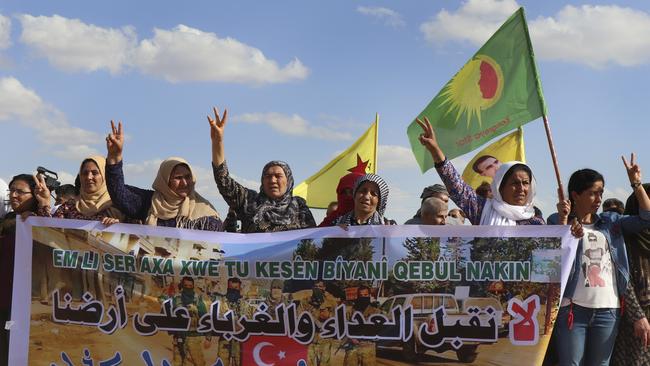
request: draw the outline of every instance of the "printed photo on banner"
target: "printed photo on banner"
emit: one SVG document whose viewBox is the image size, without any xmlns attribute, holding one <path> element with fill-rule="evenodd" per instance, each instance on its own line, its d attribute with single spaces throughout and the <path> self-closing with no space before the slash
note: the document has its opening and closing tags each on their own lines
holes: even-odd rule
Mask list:
<svg viewBox="0 0 650 366">
<path fill-rule="evenodd" d="M 24 256 L 31 269 L 31 288 L 15 294 L 15 307 L 31 320 L 25 338 L 12 340 L 12 359 L 18 364 L 68 365 L 82 359 L 102 365 L 239 365 L 398 365 L 432 361 L 511 365 L 543 358 L 557 310 L 560 291 L 560 251 L 568 237 L 567 228 L 541 227 L 523 234 L 513 227 L 507 236 L 454 227 L 428 228 L 426 235 L 418 228 L 386 228 L 379 234 L 350 230 L 349 237 L 332 237 L 340 228 L 302 230 L 288 233 L 229 235 L 175 229 L 120 225 L 108 232 L 86 228 L 87 222 L 67 220 L 39 219 L 39 225 L 28 226 L 21 248 L 31 247 L 31 257 Z"/>
</svg>

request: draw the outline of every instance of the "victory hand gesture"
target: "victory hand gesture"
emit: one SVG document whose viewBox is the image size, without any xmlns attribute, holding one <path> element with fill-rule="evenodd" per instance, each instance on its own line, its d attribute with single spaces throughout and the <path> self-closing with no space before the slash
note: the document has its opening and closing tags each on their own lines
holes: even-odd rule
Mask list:
<svg viewBox="0 0 650 366">
<path fill-rule="evenodd" d="M 51 200 L 50 191 L 46 185 L 44 175 L 38 174 L 33 176 L 36 183 L 34 191 L 34 195 L 38 203 L 38 207 L 49 207 Z"/>
<path fill-rule="evenodd" d="M 423 130 L 423 134 L 420 134 L 419 139 L 420 143 L 424 146 L 430 151 L 432 146 L 438 146 L 435 134 L 428 118 L 424 116 L 424 122 L 418 118 L 416 118 L 416 122 L 418 123 Z"/>
<path fill-rule="evenodd" d="M 214 115 L 214 120 L 209 116 L 207 116 L 208 121 L 210 126 L 210 133 L 212 144 L 212 161 L 215 166 L 219 166 L 223 163 L 225 159 L 225 155 L 223 143 L 223 139 L 225 126 L 227 119 L 227 109 L 224 109 L 223 115 L 220 118 L 218 110 L 216 107 L 213 107 Z"/>
<path fill-rule="evenodd" d="M 640 183 L 642 182 L 641 178 L 641 171 L 638 165 L 635 160 L 635 154 L 632 152 L 631 157 L 629 164 L 624 156 L 621 156 L 629 178 L 630 184 Z"/>
<path fill-rule="evenodd" d="M 115 126 L 114 121 L 111 120 L 111 127 L 112 131 L 106 138 L 106 144 L 108 153 L 107 158 L 109 164 L 114 164 L 122 160 L 122 156 L 124 140 L 124 135 L 121 120 L 118 124 L 118 127 Z"/>
<path fill-rule="evenodd" d="M 213 107 L 214 115 L 214 120 L 210 116 L 206 116 L 210 125 L 211 137 L 212 141 L 222 142 L 223 140 L 224 130 L 227 119 L 227 109 L 224 109 L 224 112 L 221 118 L 219 114 L 217 107 Z"/>
<path fill-rule="evenodd" d="M 445 156 L 438 144 L 434 131 L 428 118 L 424 116 L 424 122 L 418 118 L 416 118 L 416 122 L 419 124 L 423 131 L 419 138 L 420 143 L 431 153 L 434 162 L 441 162 L 445 160 Z"/>
</svg>

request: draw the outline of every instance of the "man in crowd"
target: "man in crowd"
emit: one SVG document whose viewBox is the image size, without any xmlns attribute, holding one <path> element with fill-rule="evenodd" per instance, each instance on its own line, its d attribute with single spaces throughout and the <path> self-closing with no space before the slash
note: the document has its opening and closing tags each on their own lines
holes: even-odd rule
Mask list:
<svg viewBox="0 0 650 366">
<path fill-rule="evenodd" d="M 334 350 L 334 345 L 338 342 L 334 339 L 325 339 L 320 337 L 321 328 L 324 322 L 332 315 L 337 302 L 331 300 L 325 290 L 325 284 L 321 279 L 314 283 L 312 290 L 311 296 L 304 298 L 300 303 L 300 308 L 301 312 L 305 311 L 310 313 L 316 322 L 317 332 L 312 342 L 308 347 L 308 364 L 316 366 L 325 366 L 331 364 L 331 357 Z"/>
<path fill-rule="evenodd" d="M 187 308 L 190 318 L 190 327 L 188 331 L 180 332 L 171 332 L 173 337 L 173 360 L 172 362 L 174 366 L 188 366 L 191 364 L 195 366 L 206 366 L 202 346 L 208 349 L 210 342 L 210 335 L 206 336 L 197 332 L 199 319 L 208 312 L 208 305 L 204 300 L 203 296 L 195 293 L 194 283 L 194 279 L 190 277 L 182 277 L 180 288 L 181 292 L 173 297 L 173 308 L 182 307 Z"/>
<path fill-rule="evenodd" d="M 348 338 L 347 343 L 345 347 L 346 351 L 344 361 L 344 366 L 374 366 L 376 363 L 376 346 L 374 342 L 365 340 L 360 340 L 352 338 Z M 376 305 L 371 303 L 370 289 L 366 286 L 362 285 L 357 288 L 357 297 L 354 301 L 353 306 L 349 306 L 346 310 L 347 319 L 351 319 L 354 313 L 358 312 L 362 313 L 364 319 L 368 319 L 371 315 L 380 313 L 380 309 Z"/>
<path fill-rule="evenodd" d="M 445 225 L 448 212 L 448 206 L 446 202 L 436 197 L 429 197 L 423 201 L 420 209 L 421 213 L 421 224 L 426 225 Z"/>
<path fill-rule="evenodd" d="M 446 189 L 443 185 L 439 184 L 434 184 L 434 185 L 426 187 L 423 191 L 420 197 L 422 199 L 421 206 L 427 198 L 435 197 L 447 203 L 449 200 L 449 195 Z M 405 224 L 410 225 L 417 225 L 422 224 L 421 211 L 421 207 L 413 217 L 405 222 Z"/>
<path fill-rule="evenodd" d="M 282 280 L 276 279 L 271 281 L 270 291 L 264 303 L 267 305 L 267 312 L 275 321 L 276 317 L 276 310 L 279 305 L 284 305 L 286 310 L 286 306 L 289 305 L 289 299 L 283 293 L 283 285 Z"/>
<path fill-rule="evenodd" d="M 496 171 L 497 171 L 501 164 L 499 160 L 495 157 L 490 155 L 483 155 L 476 160 L 473 165 L 472 168 L 476 173 L 482 176 L 492 178 L 496 175 Z"/>
<path fill-rule="evenodd" d="M 608 198 L 610 199 L 606 199 L 603 203 L 603 212 L 615 212 L 622 215 L 624 212 L 625 207 L 623 202 L 615 198 Z"/>
<path fill-rule="evenodd" d="M 239 319 L 244 316 L 251 317 L 254 310 L 243 297 L 241 294 L 242 286 L 241 280 L 236 277 L 230 277 L 227 282 L 227 291 L 225 296 L 219 300 L 226 304 L 227 308 L 233 311 L 235 319 Z M 218 348 L 218 357 L 221 359 L 224 366 L 241 366 L 241 343 L 233 339 L 229 340 L 220 337 Z"/>
</svg>

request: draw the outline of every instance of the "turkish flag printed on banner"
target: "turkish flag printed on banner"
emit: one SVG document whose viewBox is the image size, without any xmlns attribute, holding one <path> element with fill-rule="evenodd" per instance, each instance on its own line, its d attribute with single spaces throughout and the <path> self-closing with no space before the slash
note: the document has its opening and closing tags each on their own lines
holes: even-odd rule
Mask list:
<svg viewBox="0 0 650 366">
<path fill-rule="evenodd" d="M 242 365 L 252 365 L 265 366 L 269 365 L 280 366 L 297 366 L 300 360 L 304 360 L 303 365 L 306 365 L 307 357 L 307 345 L 302 345 L 289 337 L 263 336 L 251 336 L 247 341 L 242 344 Z"/>
</svg>

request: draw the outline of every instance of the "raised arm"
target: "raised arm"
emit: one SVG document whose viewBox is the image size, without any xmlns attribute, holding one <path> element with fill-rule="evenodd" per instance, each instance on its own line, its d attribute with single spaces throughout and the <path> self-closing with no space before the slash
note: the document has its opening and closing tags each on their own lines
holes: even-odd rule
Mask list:
<svg viewBox="0 0 650 366">
<path fill-rule="evenodd" d="M 210 127 L 210 134 L 212 145 L 212 155 L 213 175 L 220 193 L 228 205 L 235 210 L 238 215 L 243 218 L 242 211 L 248 201 L 256 199 L 257 193 L 244 187 L 233 179 L 229 174 L 228 168 L 225 162 L 225 155 L 223 143 L 225 126 L 227 121 L 227 109 L 225 109 L 221 117 L 217 108 L 213 106 L 214 118 L 207 116 Z"/>
<path fill-rule="evenodd" d="M 635 155 L 633 152 L 629 163 L 623 156 L 622 158 L 628 177 L 636 198 L 639 204 L 639 210 L 638 215 L 628 216 L 623 216 L 620 222 L 624 231 L 630 233 L 636 233 L 644 229 L 650 228 L 650 199 L 647 194 L 641 183 L 642 177 L 641 170 L 638 164 L 636 162 Z"/>
<path fill-rule="evenodd" d="M 49 189 L 46 184 L 44 176 L 41 174 L 37 174 L 33 176 L 36 184 L 34 191 L 34 195 L 38 205 L 38 208 L 36 214 L 38 216 L 48 217 L 52 217 L 50 204 L 51 200 L 51 193 Z"/>
<path fill-rule="evenodd" d="M 106 163 L 112 165 L 116 164 L 122 161 L 122 156 L 124 141 L 124 135 L 122 125 L 122 121 L 118 122 L 118 127 L 115 126 L 114 121 L 111 120 L 111 126 L 112 132 L 106 137 L 107 151 L 107 159 Z"/>
<path fill-rule="evenodd" d="M 223 116 L 220 117 L 217 108 L 213 106 L 214 118 L 213 120 L 210 116 L 207 116 L 208 121 L 210 126 L 210 133 L 212 144 L 212 161 L 215 166 L 220 166 L 225 160 L 225 155 L 223 143 L 224 132 L 225 126 L 227 119 L 227 109 L 224 109 Z"/>
<path fill-rule="evenodd" d="M 439 146 L 433 129 L 427 117 L 422 122 L 419 118 L 415 121 L 419 124 L 423 131 L 419 138 L 420 143 L 429 151 L 435 163 L 436 169 L 441 179 L 446 187 L 452 201 L 467 214 L 468 218 L 473 225 L 479 225 L 483 207 L 485 203 L 485 199 L 477 195 L 473 188 L 466 183 L 450 161 L 447 161 L 445 156 Z"/>
<path fill-rule="evenodd" d="M 435 134 L 428 118 L 424 116 L 424 122 L 417 117 L 416 121 L 424 131 L 419 137 L 419 142 L 429 151 L 435 163 L 442 163 L 446 158 L 444 154 L 438 144 Z"/>
<path fill-rule="evenodd" d="M 631 157 L 629 164 L 624 156 L 621 157 L 622 159 L 628 175 L 630 183 L 634 191 L 636 197 L 639 203 L 639 207 L 640 211 L 650 211 L 650 199 L 642 185 L 642 179 L 641 170 L 639 166 L 635 160 L 635 154 L 632 152 Z"/>
<path fill-rule="evenodd" d="M 105 178 L 108 192 L 114 205 L 128 217 L 138 219 L 142 219 L 146 218 L 151 204 L 152 191 L 125 185 L 124 180 L 122 151 L 124 144 L 124 130 L 121 122 L 119 122 L 117 128 L 112 120 L 111 127 L 112 132 L 106 137 L 107 154 L 107 158 L 105 170 L 106 176 Z"/>
</svg>

